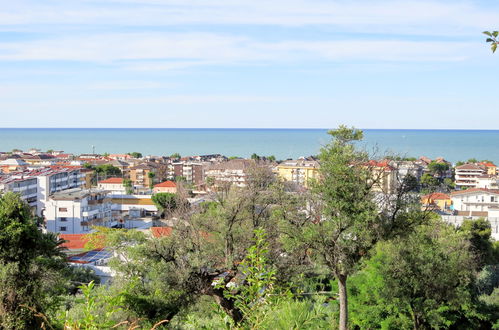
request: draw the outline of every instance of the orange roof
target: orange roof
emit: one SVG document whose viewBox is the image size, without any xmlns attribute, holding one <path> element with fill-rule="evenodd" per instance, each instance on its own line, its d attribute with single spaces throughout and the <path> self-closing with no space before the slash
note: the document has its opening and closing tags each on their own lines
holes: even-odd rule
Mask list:
<svg viewBox="0 0 499 330">
<path fill-rule="evenodd" d="M 154 185 L 154 187 L 163 187 L 172 188 L 176 188 L 176 183 L 173 182 L 168 180 L 169 181 L 167 181 Z"/>
<path fill-rule="evenodd" d="M 486 162 L 482 162 L 479 164 L 489 167 L 496 167 L 496 165 L 492 164 L 494 163 Z"/>
<path fill-rule="evenodd" d="M 108 178 L 108 179 L 100 181 L 99 182 L 99 183 L 108 184 L 121 184 L 123 183 L 123 179 L 121 178 Z"/>
<path fill-rule="evenodd" d="M 423 196 L 424 199 L 439 200 L 445 200 L 450 199 L 450 196 L 448 194 L 436 192 L 437 193 L 433 193 Z"/>
<path fill-rule="evenodd" d="M 59 234 L 59 238 L 65 240 L 66 242 L 61 245 L 61 246 L 71 250 L 80 249 L 84 249 L 85 244 L 90 240 L 86 237 L 86 234 Z"/>
<path fill-rule="evenodd" d="M 157 238 L 170 236 L 173 230 L 173 228 L 171 227 L 151 227 L 150 229 L 154 237 Z"/>
</svg>

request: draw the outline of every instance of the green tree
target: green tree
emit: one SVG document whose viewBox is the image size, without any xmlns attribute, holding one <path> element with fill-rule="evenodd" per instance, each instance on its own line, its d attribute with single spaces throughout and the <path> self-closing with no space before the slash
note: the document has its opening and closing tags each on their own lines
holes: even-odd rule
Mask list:
<svg viewBox="0 0 499 330">
<path fill-rule="evenodd" d="M 172 154 L 171 153 L 170 158 L 175 159 L 180 159 L 181 157 L 181 155 L 177 152 Z"/>
<path fill-rule="evenodd" d="M 149 184 L 149 188 L 153 190 L 154 184 L 155 173 L 153 172 L 148 172 Z"/>
<path fill-rule="evenodd" d="M 123 182 L 123 186 L 125 187 L 126 193 L 127 194 L 133 194 L 133 184 L 131 180 L 129 179 L 124 179 Z"/>
<path fill-rule="evenodd" d="M 368 278 L 372 282 L 369 287 L 356 286 L 357 295 L 352 298 L 365 302 L 354 310 L 359 327 L 372 321 L 375 324 L 391 323 L 389 328 L 407 328 L 407 323 L 411 324 L 414 329 L 447 328 L 457 324 L 465 328 L 477 328 L 475 317 L 472 284 L 474 280 L 474 255 L 470 252 L 468 241 L 452 227 L 438 219 L 428 224 L 418 227 L 414 233 L 402 239 L 398 238 L 392 241 L 380 243 L 373 258 L 367 263 L 367 268 L 359 274 L 361 278 L 355 284 Z M 363 310 L 363 306 L 371 306 Z"/>
<path fill-rule="evenodd" d="M 157 193 L 153 195 L 152 196 L 152 200 L 153 202 L 161 213 L 161 215 L 163 218 L 170 215 L 179 205 L 177 195 L 173 193 Z"/>
<path fill-rule="evenodd" d="M 143 157 L 142 153 L 138 152 L 132 152 L 127 154 L 134 158 L 138 159 Z"/>
<path fill-rule="evenodd" d="M 428 163 L 428 169 L 430 170 L 431 174 L 435 175 L 440 178 L 442 178 L 447 171 L 448 171 L 450 167 L 449 164 L 432 161 L 429 165 Z"/>
<path fill-rule="evenodd" d="M 267 160 L 271 162 L 276 162 L 276 157 L 273 155 L 269 155 L 271 156 L 266 157 Z"/>
<path fill-rule="evenodd" d="M 37 317 L 38 313 L 46 313 L 58 300 L 54 297 L 60 293 L 61 272 L 65 267 L 65 258 L 59 247 L 61 243 L 54 234 L 44 234 L 37 228 L 35 220 L 28 206 L 16 194 L 7 193 L 0 197 L 0 328 L 7 329 L 28 329 L 39 328 L 43 320 Z"/>
<path fill-rule="evenodd" d="M 433 175 L 429 173 L 424 173 L 426 174 L 423 174 L 420 181 L 422 186 L 430 191 L 433 191 L 437 189 L 437 188 L 440 184 L 439 180 Z"/>
<path fill-rule="evenodd" d="M 477 266 L 480 268 L 487 264 L 494 264 L 499 263 L 498 256 L 496 255 L 491 235 L 492 231 L 490 222 L 483 218 L 475 220 L 464 220 L 459 229 L 471 243 L 470 249 L 471 247 L 472 252 L 476 254 L 479 260 Z"/>
<path fill-rule="evenodd" d="M 97 180 L 104 179 L 106 179 L 110 177 L 118 177 L 122 176 L 122 173 L 120 169 L 110 164 L 102 164 L 104 165 L 90 166 L 92 167 L 89 167 L 94 169 L 97 176 Z"/>
<path fill-rule="evenodd" d="M 362 131 L 342 126 L 329 132 L 333 141 L 322 149 L 320 156 L 320 179 L 312 185 L 312 190 L 317 199 L 318 211 L 314 221 L 308 221 L 297 226 L 298 232 L 295 237 L 295 247 L 313 249 L 319 257 L 319 262 L 326 266 L 330 273 L 336 278 L 338 283 L 340 311 L 339 329 L 347 329 L 348 315 L 347 279 L 353 273 L 362 257 L 367 254 L 380 238 L 395 236 L 405 231 L 409 232 L 412 226 L 422 220 L 416 208 L 410 207 L 407 193 L 409 188 L 402 182 L 393 195 L 383 197 L 383 193 L 375 193 L 375 189 L 383 179 L 383 172 L 372 166 L 367 153 L 356 149 L 354 142 L 361 140 L 363 136 Z"/>
<path fill-rule="evenodd" d="M 260 160 L 261 158 L 258 154 L 254 153 L 251 155 L 251 159 L 255 160 L 256 161 Z"/>
</svg>

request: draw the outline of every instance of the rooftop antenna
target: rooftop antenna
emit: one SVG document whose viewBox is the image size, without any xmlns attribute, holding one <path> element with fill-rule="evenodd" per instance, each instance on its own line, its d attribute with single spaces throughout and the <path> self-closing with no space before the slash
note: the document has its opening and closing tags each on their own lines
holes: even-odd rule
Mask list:
<svg viewBox="0 0 499 330">
<path fill-rule="evenodd" d="M 95 147 L 96 146 L 92 145 L 92 154 L 95 154 Z"/>
</svg>

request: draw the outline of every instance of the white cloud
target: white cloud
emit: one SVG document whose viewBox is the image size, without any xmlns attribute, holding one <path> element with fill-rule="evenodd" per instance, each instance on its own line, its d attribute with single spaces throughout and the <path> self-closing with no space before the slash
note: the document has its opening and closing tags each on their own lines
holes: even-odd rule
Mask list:
<svg viewBox="0 0 499 330">
<path fill-rule="evenodd" d="M 466 1 L 429 1 L 378 0 L 350 1 L 306 0 L 225 0 L 141 0 L 59 1 L 42 2 L 35 0 L 10 1 L 3 6 L 0 15 L 0 25 L 53 24 L 80 25 L 90 27 L 97 25 L 114 26 L 164 26 L 197 24 L 220 25 L 278 25 L 282 26 L 329 25 L 344 28 L 351 32 L 409 34 L 470 34 L 495 25 L 499 14 L 498 8 L 478 6 L 476 2 Z"/>
<path fill-rule="evenodd" d="M 245 63 L 270 63 L 313 59 L 324 60 L 360 60 L 393 61 L 450 61 L 463 60 L 483 47 L 474 43 L 456 42 L 381 40 L 315 41 L 295 41 L 263 42 L 247 38 L 201 33 L 170 34 L 150 33 L 104 34 L 88 36 L 20 42 L 0 43 L 0 60 L 52 60 L 120 63 L 134 70 L 175 69 L 199 65 Z"/>
</svg>

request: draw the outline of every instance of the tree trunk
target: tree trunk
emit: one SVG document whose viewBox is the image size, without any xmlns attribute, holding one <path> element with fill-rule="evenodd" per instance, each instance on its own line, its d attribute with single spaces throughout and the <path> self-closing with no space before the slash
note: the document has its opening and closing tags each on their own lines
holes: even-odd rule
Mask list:
<svg viewBox="0 0 499 330">
<path fill-rule="evenodd" d="M 339 329 L 342 330 L 347 330 L 348 328 L 348 306 L 347 289 L 346 285 L 347 279 L 347 275 L 339 274 L 337 274 L 339 293 L 339 302 L 340 310 Z"/>
</svg>

